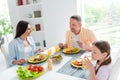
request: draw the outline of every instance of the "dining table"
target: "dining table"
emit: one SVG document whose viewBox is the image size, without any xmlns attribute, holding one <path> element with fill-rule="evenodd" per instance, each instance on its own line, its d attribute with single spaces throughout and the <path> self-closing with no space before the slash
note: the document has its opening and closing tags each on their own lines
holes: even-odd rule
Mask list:
<svg viewBox="0 0 120 80">
<path fill-rule="evenodd" d="M 62 52 L 62 50 L 58 53 L 62 55 L 62 61 L 58 64 L 53 64 L 52 70 L 50 71 L 49 71 L 47 66 L 48 66 L 47 60 L 41 63 L 40 63 L 36 65 L 41 65 L 44 69 L 44 73 L 40 76 L 32 80 L 86 80 L 86 75 L 88 78 L 88 72 L 89 74 L 88 70 L 75 68 L 71 66 L 71 61 L 78 58 L 82 58 L 87 55 L 87 56 L 90 55 L 90 52 L 84 51 L 85 50 L 80 50 L 80 52 L 75 54 L 71 54 L 70 56 L 70 54 L 66 54 Z M 19 78 L 16 71 L 20 65 L 17 65 L 13 66 L 7 69 L 0 73 L 0 79 L 3 80 L 19 80 Z M 52 52 L 54 55 L 55 51 L 54 47 L 49 48 L 52 49 Z M 43 51 L 45 52 L 39 53 L 40 54 L 47 54 L 47 50 Z M 30 63 L 25 63 L 27 64 L 22 66 L 30 65 L 28 64 Z"/>
</svg>

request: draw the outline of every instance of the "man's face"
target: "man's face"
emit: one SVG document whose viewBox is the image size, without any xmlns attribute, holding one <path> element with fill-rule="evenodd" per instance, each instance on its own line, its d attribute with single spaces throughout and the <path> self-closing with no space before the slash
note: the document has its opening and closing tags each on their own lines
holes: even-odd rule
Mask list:
<svg viewBox="0 0 120 80">
<path fill-rule="evenodd" d="M 80 31 L 81 27 L 81 22 L 78 22 L 78 21 L 74 19 L 70 19 L 70 28 L 72 32 L 76 34 L 77 33 Z"/>
</svg>

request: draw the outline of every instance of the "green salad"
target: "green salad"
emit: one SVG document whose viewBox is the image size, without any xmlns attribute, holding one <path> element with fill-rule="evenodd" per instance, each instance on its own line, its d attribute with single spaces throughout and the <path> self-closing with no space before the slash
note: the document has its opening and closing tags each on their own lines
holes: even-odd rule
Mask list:
<svg viewBox="0 0 120 80">
<path fill-rule="evenodd" d="M 44 70 L 38 71 L 40 72 L 36 71 L 32 71 L 27 67 L 23 66 L 19 66 L 16 72 L 17 72 L 17 73 L 21 80 L 31 80 L 29 79 L 37 77 L 41 75 L 43 75 L 41 74 L 45 71 Z"/>
</svg>

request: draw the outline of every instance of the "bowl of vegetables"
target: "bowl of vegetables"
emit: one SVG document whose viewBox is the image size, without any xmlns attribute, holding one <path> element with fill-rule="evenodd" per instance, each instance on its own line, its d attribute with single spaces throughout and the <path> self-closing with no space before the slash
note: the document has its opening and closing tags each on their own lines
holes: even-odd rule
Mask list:
<svg viewBox="0 0 120 80">
<path fill-rule="evenodd" d="M 59 64 L 62 60 L 63 59 L 61 54 L 57 53 L 51 56 L 51 58 L 53 63 L 55 64 Z"/>
</svg>

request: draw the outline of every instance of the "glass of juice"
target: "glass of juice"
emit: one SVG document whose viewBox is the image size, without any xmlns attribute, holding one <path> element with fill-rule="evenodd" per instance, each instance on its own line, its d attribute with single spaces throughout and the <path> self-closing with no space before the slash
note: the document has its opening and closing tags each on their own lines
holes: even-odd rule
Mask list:
<svg viewBox="0 0 120 80">
<path fill-rule="evenodd" d="M 52 50 L 50 48 L 47 53 L 48 55 L 49 58 L 52 54 Z"/>
<path fill-rule="evenodd" d="M 58 46 L 59 45 L 55 46 L 55 51 L 57 54 L 60 50 L 60 47 Z"/>
</svg>

